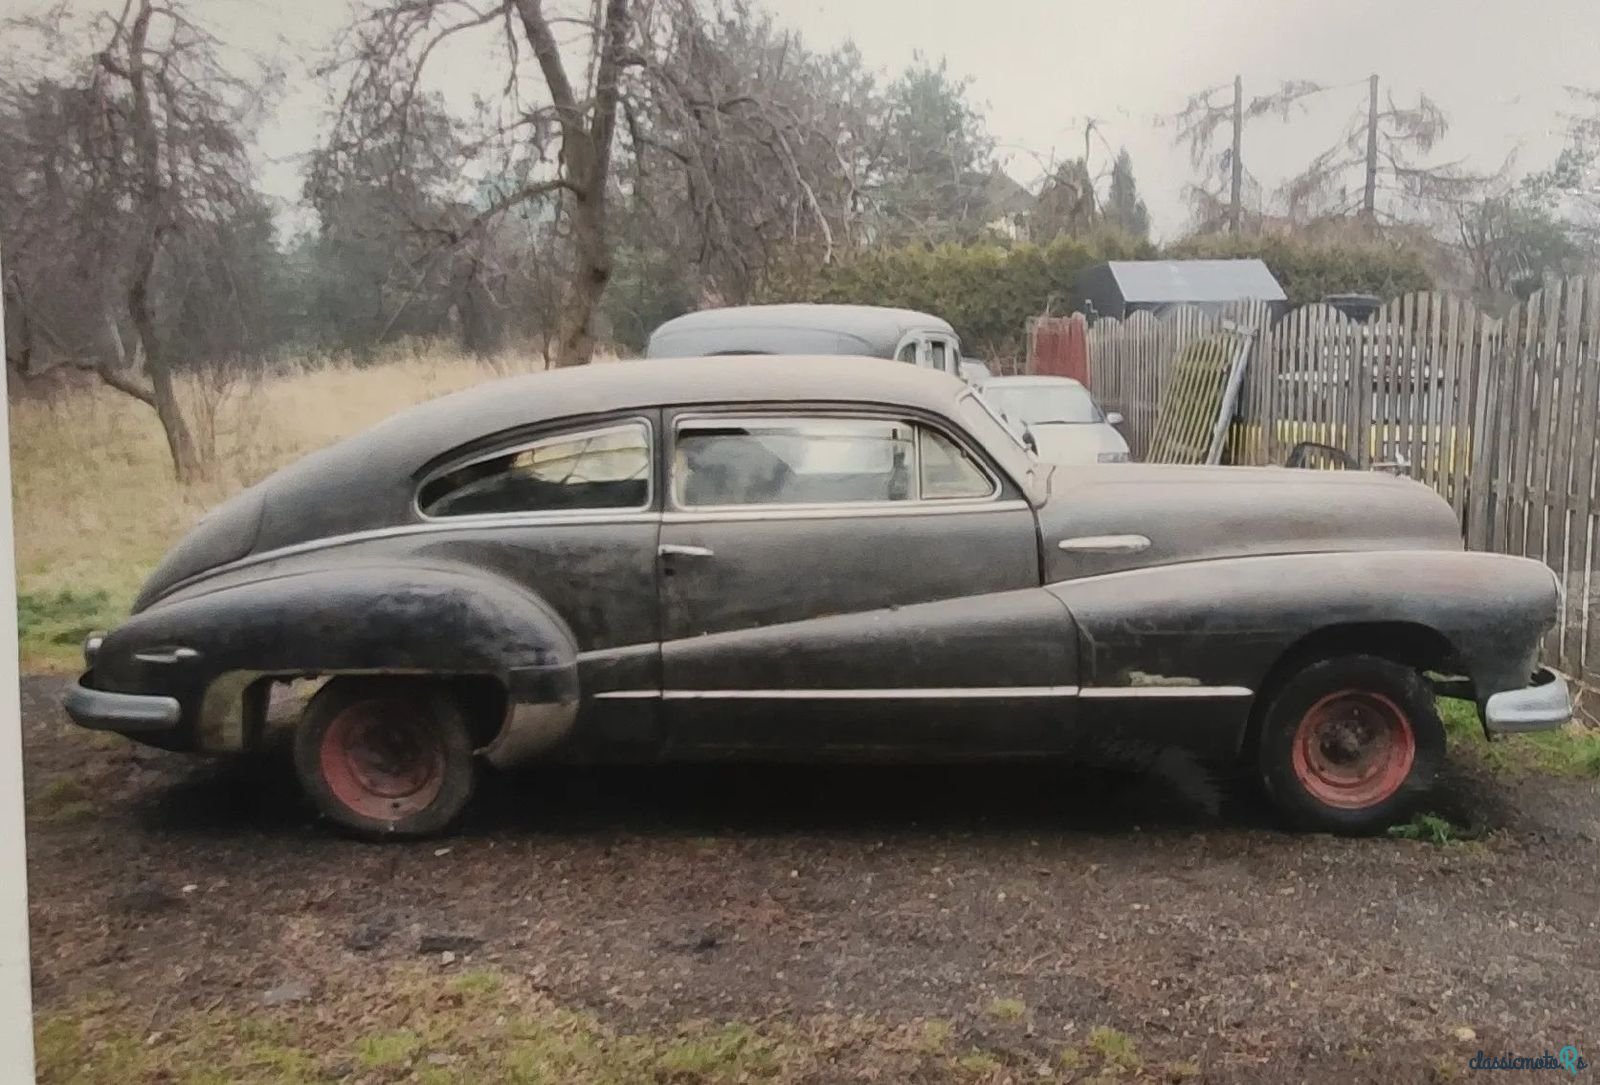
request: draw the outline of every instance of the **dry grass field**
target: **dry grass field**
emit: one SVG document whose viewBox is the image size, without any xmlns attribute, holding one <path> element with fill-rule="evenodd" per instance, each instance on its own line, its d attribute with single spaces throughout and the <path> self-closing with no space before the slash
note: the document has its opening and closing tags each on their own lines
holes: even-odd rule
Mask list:
<svg viewBox="0 0 1600 1085">
<path fill-rule="evenodd" d="M 364 428 L 406 406 L 505 375 L 543 367 L 536 354 L 476 359 L 425 344 L 407 344 L 362 365 L 348 358 L 303 359 L 280 366 L 271 374 L 218 386 L 191 380 L 181 389 L 204 440 L 213 447 L 210 479 L 187 487 L 175 481 L 161 429 L 151 408 L 100 384 L 81 384 L 13 399 L 10 409 L 20 621 L 25 669 L 73 666 L 84 631 L 120 620 L 144 576 L 168 546 L 211 506 L 296 458 Z"/>
</svg>

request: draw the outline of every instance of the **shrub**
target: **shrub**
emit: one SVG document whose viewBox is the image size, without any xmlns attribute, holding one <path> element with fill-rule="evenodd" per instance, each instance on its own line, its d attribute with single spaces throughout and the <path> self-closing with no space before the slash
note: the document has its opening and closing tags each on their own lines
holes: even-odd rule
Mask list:
<svg viewBox="0 0 1600 1085">
<path fill-rule="evenodd" d="M 903 307 L 928 312 L 950 321 L 962 339 L 964 353 L 978 357 L 1020 357 L 1025 351 L 1024 335 L 1028 318 L 1048 311 L 1067 313 L 1076 276 L 1083 268 L 1105 260 L 1152 258 L 1156 251 L 1148 244 L 1113 231 L 1084 239 L 1062 238 L 1043 246 L 987 244 L 872 250 L 841 264 L 792 271 L 775 277 L 762 292 L 762 301 L 802 301 Z"/>
<path fill-rule="evenodd" d="M 1109 260 L 1259 258 L 1266 262 L 1295 306 L 1316 301 L 1332 293 L 1370 293 L 1386 300 L 1404 293 L 1429 289 L 1433 282 L 1416 248 L 1384 241 L 1309 241 L 1283 236 L 1207 236 L 1188 239 L 1161 250 L 1118 231 L 1103 231 L 1085 238 L 1061 238 L 1046 245 L 986 243 L 870 250 L 836 265 L 796 268 L 775 275 L 761 291 L 760 302 L 801 301 L 904 307 L 928 312 L 948 320 L 960 334 L 965 354 L 987 358 L 1015 358 L 1024 355 L 1027 318 L 1048 312 L 1063 314 L 1071 310 L 1076 277 L 1084 268 Z"/>
</svg>

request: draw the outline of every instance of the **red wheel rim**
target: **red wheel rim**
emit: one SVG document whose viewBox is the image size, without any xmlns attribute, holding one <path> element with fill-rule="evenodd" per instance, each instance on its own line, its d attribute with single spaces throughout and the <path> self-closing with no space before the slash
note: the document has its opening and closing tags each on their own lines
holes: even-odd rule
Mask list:
<svg viewBox="0 0 1600 1085">
<path fill-rule="evenodd" d="M 443 786 L 446 758 L 444 746 L 425 709 L 408 701 L 372 699 L 356 702 L 339 713 L 325 731 L 319 750 L 319 767 L 331 794 L 356 814 L 382 821 L 398 821 L 424 810 L 437 798 Z"/>
<path fill-rule="evenodd" d="M 1310 795 L 1325 805 L 1343 809 L 1363 809 L 1385 801 L 1398 791 L 1411 772 L 1416 756 L 1415 736 L 1406 713 L 1387 696 L 1354 689 L 1340 691 L 1323 697 L 1304 714 L 1295 734 L 1291 762 L 1298 781 Z"/>
</svg>

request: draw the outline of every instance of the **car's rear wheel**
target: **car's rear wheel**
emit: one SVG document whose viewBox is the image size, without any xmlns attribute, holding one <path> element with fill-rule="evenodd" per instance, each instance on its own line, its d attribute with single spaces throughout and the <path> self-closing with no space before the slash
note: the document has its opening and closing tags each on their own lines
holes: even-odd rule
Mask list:
<svg viewBox="0 0 1600 1085">
<path fill-rule="evenodd" d="M 1288 678 L 1273 695 L 1262 720 L 1258 768 L 1271 799 L 1295 824 L 1309 829 L 1356 834 L 1378 831 L 1408 817 L 1430 788 L 1444 757 L 1444 732 L 1429 685 L 1410 667 L 1372 656 L 1348 655 L 1312 663 Z"/>
<path fill-rule="evenodd" d="M 441 684 L 410 678 L 332 678 L 310 702 L 295 734 L 295 764 L 302 787 L 321 813 L 345 831 L 370 838 L 404 838 L 438 833 L 452 824 L 473 794 L 476 770 L 471 733 L 460 707 Z"/>
</svg>

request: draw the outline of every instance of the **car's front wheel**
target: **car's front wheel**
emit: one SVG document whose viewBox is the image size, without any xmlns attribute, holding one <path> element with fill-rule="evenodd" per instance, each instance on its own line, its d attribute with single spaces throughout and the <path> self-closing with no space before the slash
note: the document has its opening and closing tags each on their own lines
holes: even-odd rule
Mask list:
<svg viewBox="0 0 1600 1085">
<path fill-rule="evenodd" d="M 456 819 L 472 795 L 477 769 L 469 727 L 460 707 L 445 687 L 416 678 L 347 677 L 331 679 L 309 702 L 295 735 L 295 765 L 301 785 L 321 813 L 342 829 L 367 838 L 406 838 L 430 835 L 444 830 Z"/>
<path fill-rule="evenodd" d="M 1264 710 L 1258 755 L 1260 775 L 1272 800 L 1295 823 L 1303 828 L 1353 834 L 1376 832 L 1407 818 L 1430 788 L 1444 757 L 1445 736 L 1430 687 L 1414 669 L 1375 656 L 1349 655 L 1313 662 L 1281 684 Z"/>
</svg>

